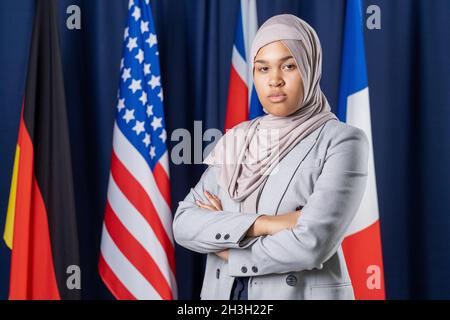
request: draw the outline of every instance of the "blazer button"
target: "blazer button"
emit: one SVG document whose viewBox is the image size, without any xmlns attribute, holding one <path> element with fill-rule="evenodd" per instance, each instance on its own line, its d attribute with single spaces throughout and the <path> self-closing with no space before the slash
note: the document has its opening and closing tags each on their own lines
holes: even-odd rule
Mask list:
<svg viewBox="0 0 450 320">
<path fill-rule="evenodd" d="M 252 269 L 253 273 L 257 273 L 258 272 L 258 268 L 255 266 L 253 266 Z"/>
<path fill-rule="evenodd" d="M 247 273 L 247 269 L 244 265 L 241 269 L 242 274 L 243 273 Z"/>
<path fill-rule="evenodd" d="M 221 238 L 221 234 L 219 232 L 217 235 L 216 233 L 215 239 L 218 240 Z"/>
<path fill-rule="evenodd" d="M 228 235 L 227 233 L 224 237 L 225 240 L 228 240 L 230 237 L 229 233 Z"/>
<path fill-rule="evenodd" d="M 296 286 L 297 282 L 297 278 L 296 276 L 291 274 L 292 275 L 287 276 L 286 281 L 286 283 L 290 286 Z"/>
<path fill-rule="evenodd" d="M 220 275 L 220 271 L 219 267 L 216 271 L 216 278 L 219 279 Z"/>
</svg>

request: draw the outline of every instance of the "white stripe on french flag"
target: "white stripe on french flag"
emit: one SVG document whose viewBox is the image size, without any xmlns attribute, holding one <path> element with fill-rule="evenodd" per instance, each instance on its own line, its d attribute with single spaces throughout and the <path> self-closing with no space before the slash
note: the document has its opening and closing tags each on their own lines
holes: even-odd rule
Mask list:
<svg viewBox="0 0 450 320">
<path fill-rule="evenodd" d="M 385 299 L 384 276 L 380 233 L 379 212 L 375 172 L 371 124 L 368 81 L 366 67 L 362 7 L 361 0 L 347 0 L 341 74 L 341 78 L 338 111 L 338 117 L 343 121 L 362 130 L 366 133 L 370 145 L 368 169 L 368 178 L 365 191 L 360 206 L 343 242 L 343 249 L 347 265 L 354 289 L 356 299 L 364 300 L 373 299 Z"/>
</svg>

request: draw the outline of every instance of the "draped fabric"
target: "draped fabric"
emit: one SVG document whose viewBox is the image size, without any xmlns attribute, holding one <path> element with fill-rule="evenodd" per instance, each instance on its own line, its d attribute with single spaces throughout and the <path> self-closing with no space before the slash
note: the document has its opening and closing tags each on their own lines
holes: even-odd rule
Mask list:
<svg viewBox="0 0 450 320">
<path fill-rule="evenodd" d="M 450 279 L 447 274 L 450 269 L 450 201 L 448 195 L 450 188 L 450 68 L 449 60 L 450 44 L 449 0 L 377 0 L 364 2 L 364 6 L 377 5 L 381 10 L 381 30 L 366 30 L 366 55 L 371 98 L 372 126 L 377 179 L 387 298 L 450 298 Z M 111 146 L 119 73 L 122 41 L 128 0 L 59 0 L 60 36 L 70 134 L 82 277 L 82 298 L 112 299 L 98 276 L 97 265 L 111 154 Z M 194 142 L 194 121 L 202 121 L 202 129 L 223 128 L 236 15 L 239 1 L 183 0 L 151 0 L 158 36 L 169 150 L 179 142 L 170 140 L 170 135 L 177 127 L 190 130 Z M 0 162 L 0 231 L 4 227 L 23 94 L 34 13 L 34 0 L 2 0 L 0 6 Z M 258 16 L 260 24 L 275 14 L 291 13 L 307 21 L 317 32 L 323 48 L 323 65 L 321 87 L 335 113 L 337 107 L 345 2 L 333 0 L 258 0 Z M 177 246 L 176 253 L 179 299 L 198 299 L 203 275 L 204 257 Z M 170 163 L 173 208 L 198 180 L 205 167 L 201 165 L 177 165 Z M 9 251 L 2 241 L 0 247 L 0 298 L 6 298 L 9 278 Z M 71 30 L 66 27 L 67 9 L 71 4 L 81 7 L 81 30 Z"/>
</svg>

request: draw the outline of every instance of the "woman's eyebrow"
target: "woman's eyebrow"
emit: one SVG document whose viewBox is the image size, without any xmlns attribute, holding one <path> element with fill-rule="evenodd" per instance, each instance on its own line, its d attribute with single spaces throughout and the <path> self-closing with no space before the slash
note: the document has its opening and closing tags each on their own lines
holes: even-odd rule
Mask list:
<svg viewBox="0 0 450 320">
<path fill-rule="evenodd" d="M 283 62 L 292 58 L 294 57 L 292 56 L 286 56 L 278 60 L 279 62 Z M 264 60 L 258 59 L 260 60 L 256 60 L 255 63 L 269 64 L 268 63 L 268 62 Z"/>
</svg>

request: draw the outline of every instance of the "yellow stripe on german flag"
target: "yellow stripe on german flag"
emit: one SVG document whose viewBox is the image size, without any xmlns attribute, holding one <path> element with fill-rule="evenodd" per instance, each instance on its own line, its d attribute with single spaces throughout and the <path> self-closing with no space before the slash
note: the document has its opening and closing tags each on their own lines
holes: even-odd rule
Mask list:
<svg viewBox="0 0 450 320">
<path fill-rule="evenodd" d="M 16 202 L 17 185 L 18 171 L 20 155 L 20 147 L 21 146 L 17 145 L 15 155 L 11 185 L 8 206 L 5 226 L 4 231 L 4 240 L 7 246 L 12 250 L 13 242 L 13 238 L 14 222 Z"/>
</svg>

